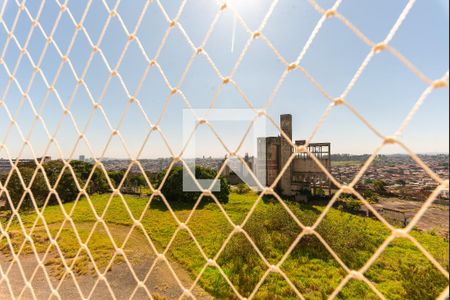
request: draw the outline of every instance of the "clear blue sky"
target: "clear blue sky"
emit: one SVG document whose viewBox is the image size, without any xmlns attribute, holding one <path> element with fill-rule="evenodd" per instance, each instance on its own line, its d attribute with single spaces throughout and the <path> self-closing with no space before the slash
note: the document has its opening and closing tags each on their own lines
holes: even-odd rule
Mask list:
<svg viewBox="0 0 450 300">
<path fill-rule="evenodd" d="M 401 63 L 389 53 L 383 53 L 375 57 L 347 99 L 370 122 L 384 134 L 391 135 L 396 131 L 426 86 Z M 449 3 L 445 0 L 419 0 L 397 34 L 391 44 L 403 54 L 431 79 L 441 78 L 448 70 Z M 325 24 L 304 59 L 302 64 L 333 97 L 340 96 L 370 49 L 337 19 L 330 19 Z M 320 17 L 305 0 L 280 0 L 263 33 L 289 62 L 296 59 Z M 288 77 L 269 110 L 270 115 L 277 119 L 280 113 L 291 113 L 294 118 L 294 138 L 303 140 L 310 135 L 328 103 L 300 72 L 292 72 Z M 433 92 L 403 135 L 402 140 L 416 152 L 449 152 L 449 95 L 446 89 Z M 269 48 L 260 40 L 256 40 L 249 50 L 234 78 L 256 107 L 263 105 L 275 87 L 284 67 Z M 333 111 L 314 141 L 332 141 L 334 153 L 370 153 L 381 141 L 343 106 Z M 378 42 L 383 40 L 407 3 L 407 0 L 344 0 L 339 10 L 345 16 L 373 41 Z M 228 74 L 242 51 L 248 35 L 241 26 L 237 26 L 235 52 L 231 52 L 233 17 L 229 11 L 221 16 L 213 33 L 205 48 L 223 74 Z M 195 108 L 207 108 L 221 82 L 205 58 L 201 55 L 194 63 L 181 89 Z M 176 85 L 193 51 L 177 27 L 171 33 L 158 60 L 172 85 Z M 180 21 L 194 43 L 199 45 L 217 10 L 216 0 L 188 0 Z M 158 73 L 153 67 L 138 97 L 151 120 L 157 122 L 169 92 Z M 168 25 L 157 6 L 152 3 L 142 22 L 138 35 L 150 57 L 154 56 Z M 180 96 L 173 96 L 160 125 L 174 150 L 179 151 L 182 139 L 182 111 L 185 106 Z M 148 129 L 140 111 L 133 104 L 121 129 L 131 153 L 136 153 L 141 146 Z M 120 72 L 130 90 L 134 90 L 145 69 L 145 61 L 134 42 L 126 53 Z M 112 67 L 116 63 L 127 39 L 117 19 L 113 17 L 101 47 Z M 113 79 L 102 103 L 114 127 L 127 104 L 127 98 L 117 79 Z M 266 0 L 234 0 L 252 30 L 257 28 L 272 1 Z M 85 80 L 94 98 L 98 99 L 108 75 L 101 59 L 96 54 Z M 94 0 L 85 24 L 91 39 L 96 42 L 108 16 L 100 0 Z M 108 138 L 108 132 L 101 115 L 97 112 L 86 134 L 90 141 L 96 156 L 100 154 Z M 80 128 L 84 127 L 92 108 L 85 91 L 80 88 L 71 109 Z M 145 0 L 128 0 L 121 3 L 118 10 L 130 30 L 135 26 L 137 17 L 142 11 Z M 69 56 L 77 72 L 81 74 L 90 52 L 84 35 L 80 34 Z M 226 153 L 208 130 L 202 130 L 198 139 L 199 155 L 222 156 Z M 63 15 L 54 37 L 62 52 L 66 51 L 75 29 L 67 14 Z M 246 108 L 247 104 L 231 86 L 227 86 L 217 101 L 215 108 Z M 236 145 L 248 125 L 243 122 L 235 125 L 218 124 L 218 130 L 227 144 Z M 76 83 L 66 65 L 55 87 L 64 102 L 68 103 Z M 71 123 L 67 117 L 57 138 L 67 158 L 77 139 Z M 63 112 L 52 94 L 42 115 L 50 131 L 54 131 Z M 146 146 L 142 157 L 164 157 L 170 155 L 159 136 L 153 135 Z M 48 80 L 52 81 L 60 61 L 52 45 L 45 55 L 42 68 Z M 40 20 L 45 31 L 49 33 L 55 21 L 58 11 L 55 1 L 48 0 Z M 35 62 L 40 58 L 45 41 L 41 33 L 35 30 L 28 48 Z M 41 106 L 46 90 L 42 79 L 38 76 L 31 87 L 30 96 L 37 108 Z M 26 135 L 29 131 L 32 119 L 31 109 L 25 103 L 15 118 Z M 43 153 L 48 141 L 38 125 L 30 139 L 37 156 Z M 10 29 L 19 7 L 11 0 L 0 0 L 0 7 L 7 2 L 3 16 L 4 23 Z M 24 89 L 28 84 L 33 70 L 25 57 L 18 67 L 17 78 Z M 23 13 L 14 34 L 23 45 L 30 30 L 31 22 Z M 10 70 L 14 69 L 20 51 L 13 42 L 9 44 L 4 59 Z M 17 88 L 13 86 L 4 99 L 10 110 L 15 114 L 20 100 Z M 78 22 L 88 0 L 71 0 L 68 7 Z M 105 156 L 122 158 L 128 156 L 115 138 Z M 14 157 L 21 143 L 14 129 L 5 142 Z M 174 18 L 181 0 L 161 0 L 169 15 Z M 0 107 L 0 140 L 4 139 L 8 122 L 4 109 Z M 7 77 L 4 67 L 0 65 L 0 96 L 5 92 Z M 32 15 L 36 15 L 41 1 L 30 1 L 26 4 Z M 4 48 L 8 32 L 0 25 L 0 51 Z M 75 150 L 75 156 L 82 154 L 91 155 L 83 143 Z M 318 4 L 330 8 L 334 1 L 322 0 Z M 387 148 L 386 152 L 397 153 L 401 151 L 398 147 Z M 49 154 L 58 157 L 55 148 L 50 148 Z M 268 128 L 269 134 L 276 134 L 275 128 Z M 5 151 L 0 151 L 0 157 L 6 157 Z M 28 149 L 22 156 L 29 156 Z M 108 0 L 111 7 L 115 1 Z"/>
</svg>

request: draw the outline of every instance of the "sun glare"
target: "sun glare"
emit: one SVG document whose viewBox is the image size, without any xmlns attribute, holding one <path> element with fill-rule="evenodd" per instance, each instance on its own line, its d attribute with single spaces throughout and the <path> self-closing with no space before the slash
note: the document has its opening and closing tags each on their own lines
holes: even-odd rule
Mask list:
<svg viewBox="0 0 450 300">
<path fill-rule="evenodd" d="M 258 0 L 230 0 L 226 2 L 238 11 L 237 12 L 240 14 L 246 14 L 251 12 L 251 10 L 255 8 Z M 236 35 L 237 26 L 238 20 L 237 22 L 237 18 L 235 15 L 232 26 L 231 47 L 231 53 L 233 53 L 235 49 Z"/>
<path fill-rule="evenodd" d="M 248 11 L 252 9 L 256 6 L 258 1 L 256 0 L 229 0 L 228 3 L 242 13 Z"/>
</svg>

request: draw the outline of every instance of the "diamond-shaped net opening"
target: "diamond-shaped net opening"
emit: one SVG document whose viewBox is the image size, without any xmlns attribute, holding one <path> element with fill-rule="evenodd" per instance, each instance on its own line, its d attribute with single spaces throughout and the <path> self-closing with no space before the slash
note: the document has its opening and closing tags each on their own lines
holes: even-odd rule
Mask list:
<svg viewBox="0 0 450 300">
<path fill-rule="evenodd" d="M 448 88 L 448 72 L 436 80 L 431 79 L 391 44 L 395 36 L 416 5 L 416 0 L 408 0 L 386 35 L 375 42 L 345 16 L 342 0 L 327 7 L 321 1 L 305 0 L 305 11 L 313 22 L 303 40 L 291 36 L 292 44 L 281 48 L 277 35 L 286 34 L 282 26 L 274 30 L 271 19 L 290 5 L 277 0 L 265 0 L 244 10 L 239 1 L 202 1 L 205 12 L 195 11 L 194 1 L 178 0 L 171 4 L 158 0 L 121 1 L 103 0 L 70 1 L 50 0 L 35 1 L 3 0 L 0 5 L 0 155 L 7 171 L 0 181 L 0 205 L 5 208 L 0 217 L 0 298 L 62 299 L 69 296 L 82 299 L 184 298 L 189 299 L 216 297 L 232 299 L 351 298 L 384 299 L 398 293 L 402 296 L 448 298 L 448 244 L 418 233 L 415 229 L 441 194 L 448 193 L 448 179 L 430 167 L 426 157 L 417 155 L 400 138 L 433 91 Z M 209 108 L 248 107 L 254 114 L 254 119 L 247 122 L 248 132 L 260 118 L 266 120 L 284 143 L 294 150 L 266 188 L 249 167 L 245 170 L 263 192 L 253 193 L 241 186 L 227 198 L 213 191 L 214 184 L 220 182 L 234 159 L 244 162 L 243 144 L 250 138 L 247 131 L 239 134 L 240 142 L 230 146 L 218 125 L 194 111 L 198 105 Z M 395 133 L 387 136 L 347 99 L 369 71 L 372 61 L 382 55 L 399 64 L 425 88 Z M 377 165 L 379 154 L 390 145 L 397 145 L 431 182 L 425 199 L 400 227 L 376 207 L 371 190 L 360 190 L 359 185 Z M 320 130 L 338 109 L 345 109 L 380 143 L 347 180 L 323 163 L 311 146 Z M 226 158 L 215 166 L 214 183 L 203 187 L 192 171 L 188 176 L 203 192 L 190 193 L 191 203 L 178 203 L 177 189 L 165 188 L 181 178 L 181 170 L 190 164 L 185 152 L 195 132 L 207 130 L 209 139 L 225 152 Z M 320 110 L 306 140 L 300 145 L 281 129 L 270 113 L 283 96 L 288 81 L 323 99 Z M 315 183 L 330 181 L 334 195 L 325 206 L 299 205 L 285 200 L 278 188 L 297 155 L 309 160 L 323 172 L 323 179 L 312 178 Z M 366 47 L 367 55 L 353 58 L 353 66 L 336 66 L 338 82 L 348 73 L 351 79 L 341 94 L 335 98 L 329 78 L 315 78 L 314 51 L 328 55 L 348 55 L 350 47 Z M 189 139 L 179 148 L 173 139 L 177 136 L 170 127 L 176 108 L 181 106 L 190 112 L 197 123 Z M 330 35 L 330 23 L 338 24 L 349 44 L 326 50 L 314 47 L 322 32 Z M 233 61 L 219 60 L 224 53 L 223 31 L 234 23 Z M 258 72 L 264 73 L 264 82 L 256 82 L 239 69 L 247 65 L 258 65 Z M 127 169 L 115 169 L 111 156 L 127 162 Z M 365 212 L 370 219 L 340 211 L 355 208 Z M 79 152 L 94 158 L 89 165 L 75 159 Z M 252 93 L 248 86 L 260 89 L 267 101 Z M 157 175 L 149 171 L 154 165 L 165 171 Z M 239 99 L 239 103 L 223 104 L 227 98 Z M 150 155 L 163 157 L 156 162 L 145 159 Z M 192 21 L 192 15 L 205 13 L 205 17 Z M 265 53 L 273 58 L 265 61 L 259 53 Z M 373 189 L 384 187 L 372 181 Z M 386 284 L 391 279 L 399 286 Z M 59 158 L 51 161 L 50 154 Z"/>
</svg>

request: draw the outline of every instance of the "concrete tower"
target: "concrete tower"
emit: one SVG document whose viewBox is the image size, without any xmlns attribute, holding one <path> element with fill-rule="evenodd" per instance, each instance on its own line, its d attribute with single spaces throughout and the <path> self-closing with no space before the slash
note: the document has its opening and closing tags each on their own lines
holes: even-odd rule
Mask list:
<svg viewBox="0 0 450 300">
<path fill-rule="evenodd" d="M 287 141 L 282 135 L 280 138 L 280 162 L 279 166 L 280 172 L 284 168 L 292 154 L 293 150 L 291 145 L 288 140 Z M 292 195 L 292 169 L 291 164 L 286 170 L 282 177 L 279 185 L 283 194 L 287 196 Z M 282 130 L 288 138 L 292 141 L 292 115 L 288 114 L 284 115 L 281 115 L 280 120 L 280 126 Z"/>
</svg>

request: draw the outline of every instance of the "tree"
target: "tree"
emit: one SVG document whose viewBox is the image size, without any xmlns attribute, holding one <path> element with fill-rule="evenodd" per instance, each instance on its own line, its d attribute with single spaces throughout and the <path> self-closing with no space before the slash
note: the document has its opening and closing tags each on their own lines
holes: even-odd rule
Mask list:
<svg viewBox="0 0 450 300">
<path fill-rule="evenodd" d="M 104 171 L 98 168 L 94 169 L 94 165 L 80 161 L 74 161 L 70 162 L 70 168 L 61 160 L 55 160 L 46 163 L 42 166 L 47 177 L 50 188 L 55 188 L 61 201 L 64 203 L 75 201 L 80 193 L 77 182 L 83 189 L 89 180 L 87 189 L 88 193 L 92 194 L 97 193 L 106 193 L 111 191 Z M 38 169 L 35 163 L 18 164 L 18 172 L 14 170 L 7 184 L 7 188 L 13 204 L 16 208 L 25 193 L 26 189 L 30 188 L 37 206 L 40 207 L 44 205 L 49 195 L 50 191 L 46 179 L 42 170 Z M 30 208 L 34 207 L 31 196 L 27 193 L 20 208 Z M 49 200 L 48 204 L 57 204 L 56 198 L 53 195 Z M 23 178 L 23 182 L 19 179 Z"/>
<path fill-rule="evenodd" d="M 75 160 L 70 162 L 70 165 L 81 188 L 84 188 L 88 182 L 87 191 L 91 194 L 99 194 L 111 192 L 111 189 L 109 185 L 104 171 L 90 163 Z M 51 183 L 54 184 L 64 168 L 64 186 L 60 188 L 61 182 L 58 184 L 58 188 L 64 189 L 68 188 L 73 191 L 76 186 L 75 180 L 69 168 L 65 166 L 64 162 L 59 160 L 47 162 L 44 167 L 48 176 L 55 180 Z M 69 201 L 74 201 L 78 193 L 78 191 L 73 200 L 68 200 Z M 67 184 L 71 186 L 66 186 Z"/>
<path fill-rule="evenodd" d="M 104 171 L 102 169 L 96 168 L 93 173 L 90 179 L 88 175 L 87 179 L 82 178 L 84 185 L 89 179 L 88 187 L 87 189 L 90 194 L 102 194 L 111 192 L 111 187 L 110 187 L 106 176 Z"/>
<path fill-rule="evenodd" d="M 181 201 L 187 203 L 195 203 L 198 199 L 201 194 L 200 192 L 187 192 L 183 191 L 183 167 L 176 167 L 171 170 L 163 187 L 162 190 L 163 193 L 169 202 Z M 220 180 L 220 192 L 214 192 L 215 197 L 222 203 L 227 203 L 230 192 L 230 188 L 228 183 L 225 178 L 221 177 Z M 217 172 L 213 170 L 201 167 L 196 167 L 195 173 L 197 179 L 208 179 L 212 180 L 217 176 Z M 165 171 L 164 174 L 160 174 L 160 178 L 164 177 Z M 189 175 L 189 180 L 193 180 L 192 179 Z"/>
<path fill-rule="evenodd" d="M 77 171 L 81 174 L 80 169 L 76 168 L 74 170 L 76 177 L 75 179 L 69 168 L 61 161 L 57 160 L 51 161 L 45 164 L 44 168 L 49 179 L 51 186 L 55 188 L 58 195 L 62 202 L 65 203 L 75 201 L 79 193 L 80 192 L 78 188 L 75 180 L 77 180 L 81 185 L 81 180 L 80 175 L 77 175 Z M 51 203 L 56 204 L 56 199 L 53 199 Z"/>
<path fill-rule="evenodd" d="M 373 185 L 375 192 L 381 195 L 387 194 L 386 193 L 386 183 L 384 181 L 380 180 L 375 180 L 373 183 Z"/>
<path fill-rule="evenodd" d="M 61 178 L 57 187 L 56 190 L 62 202 L 65 203 L 75 201 L 80 191 L 79 190 L 76 184 L 73 176 L 70 170 L 66 169 L 61 177 Z"/>
<path fill-rule="evenodd" d="M 87 192 L 90 194 L 98 194 L 110 192 L 111 189 L 109 185 L 103 170 L 97 168 L 94 170 L 94 165 L 83 161 L 70 161 L 70 167 L 72 168 L 73 172 L 68 168 L 62 160 L 54 160 L 43 165 L 50 182 L 53 188 L 57 183 L 56 190 L 62 202 L 65 203 L 75 201 L 80 191 L 77 186 L 77 181 L 81 188 L 84 188 L 89 180 L 87 187 Z"/>
<path fill-rule="evenodd" d="M 37 207 L 43 206 L 49 194 L 49 190 L 44 176 L 42 172 L 29 167 L 21 167 L 18 172 L 14 171 L 8 183 L 7 188 L 13 205 L 17 208 L 19 203 L 24 195 L 26 188 L 30 188 L 31 192 L 36 203 Z M 29 209 L 34 207 L 31 196 L 32 195 L 26 194 L 21 206 L 21 209 Z M 9 201 L 7 201 L 7 205 L 9 209 L 11 209 Z M 23 184 L 21 180 L 20 181 L 19 173 L 23 180 Z"/>
<path fill-rule="evenodd" d="M 124 177 L 125 173 L 126 172 L 122 170 L 120 171 L 111 171 L 108 173 L 110 178 L 111 178 L 112 182 L 116 188 L 117 187 L 118 187 L 122 181 Z"/>
<path fill-rule="evenodd" d="M 71 161 L 70 164 L 72 168 L 77 176 L 79 178 L 85 182 L 89 177 L 90 173 L 91 173 L 93 168 L 93 164 L 88 163 L 83 161 L 79 161 L 75 160 L 76 161 Z"/>
<path fill-rule="evenodd" d="M 134 173 L 129 173 L 125 183 L 126 186 L 136 187 L 147 186 L 147 182 L 145 178 L 142 174 Z"/>
</svg>

